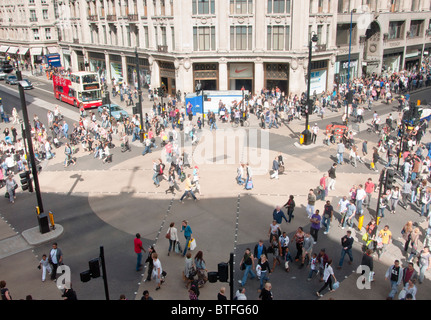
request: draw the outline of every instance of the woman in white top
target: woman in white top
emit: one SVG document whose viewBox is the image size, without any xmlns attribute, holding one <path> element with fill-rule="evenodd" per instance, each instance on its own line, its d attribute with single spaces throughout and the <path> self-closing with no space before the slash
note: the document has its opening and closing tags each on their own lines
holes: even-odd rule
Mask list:
<svg viewBox="0 0 431 320">
<path fill-rule="evenodd" d="M 401 193 L 398 186 L 397 186 L 393 188 L 390 195 L 391 209 L 391 213 L 394 214 L 396 214 L 395 213 L 399 199 L 401 195 Z"/>
<path fill-rule="evenodd" d="M 333 277 L 334 283 L 337 281 L 334 274 L 333 269 L 331 265 L 332 263 L 332 259 L 329 259 L 326 265 L 325 266 L 323 277 L 323 279 L 325 282 L 324 286 L 317 292 L 316 291 L 317 296 L 322 297 L 321 293 L 329 284 L 329 288 L 332 293 L 334 291 L 332 285 L 333 284 L 332 279 Z"/>
<path fill-rule="evenodd" d="M 158 260 L 158 255 L 155 251 L 154 253 L 152 253 L 153 264 L 152 277 L 155 281 L 157 285 L 156 290 L 158 290 L 161 288 L 161 284 L 165 281 L 162 278 L 162 274 L 163 272 L 161 263 L 159 259 Z"/>
<path fill-rule="evenodd" d="M 170 255 L 170 252 L 172 248 L 175 248 L 176 243 L 178 240 L 177 228 L 174 227 L 174 222 L 171 222 L 170 226 L 166 234 L 168 239 L 169 239 L 169 243 L 168 256 Z"/>
</svg>

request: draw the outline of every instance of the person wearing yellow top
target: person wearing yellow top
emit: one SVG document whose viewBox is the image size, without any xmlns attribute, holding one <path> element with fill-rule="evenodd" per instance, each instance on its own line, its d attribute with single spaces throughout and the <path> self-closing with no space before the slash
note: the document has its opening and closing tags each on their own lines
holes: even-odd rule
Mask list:
<svg viewBox="0 0 431 320">
<path fill-rule="evenodd" d="M 390 230 L 388 225 L 384 225 L 386 226 L 378 233 L 378 238 L 381 238 L 378 240 L 377 247 L 377 251 L 379 259 L 380 259 L 381 255 L 386 251 L 387 247 L 390 243 L 392 238 L 392 234 Z M 382 240 L 380 241 L 379 241 L 380 239 Z"/>
<path fill-rule="evenodd" d="M 185 184 L 185 191 L 180 200 L 178 200 L 182 203 L 185 196 L 189 193 L 191 194 L 195 202 L 197 199 L 192 190 L 191 175 L 192 174 L 188 174 L 187 177 L 184 182 Z"/>
</svg>

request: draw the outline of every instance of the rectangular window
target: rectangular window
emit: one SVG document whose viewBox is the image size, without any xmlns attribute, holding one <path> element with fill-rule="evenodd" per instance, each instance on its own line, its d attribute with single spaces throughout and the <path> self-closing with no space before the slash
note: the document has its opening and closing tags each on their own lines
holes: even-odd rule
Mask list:
<svg viewBox="0 0 431 320">
<path fill-rule="evenodd" d="M 338 24 L 337 26 L 336 45 L 339 46 L 347 45 L 349 43 L 350 31 L 350 24 Z"/>
<path fill-rule="evenodd" d="M 230 0 L 230 13 L 233 14 L 252 14 L 253 12 L 253 0 Z"/>
<path fill-rule="evenodd" d="M 49 28 L 45 28 L 45 36 L 47 40 L 50 40 L 51 38 L 51 29 Z"/>
<path fill-rule="evenodd" d="M 126 25 L 127 41 L 127 46 L 130 47 L 131 47 L 131 32 L 129 24 L 127 27 Z"/>
<path fill-rule="evenodd" d="M 144 30 L 145 42 L 145 48 L 149 48 L 149 30 L 147 26 L 144 26 Z"/>
<path fill-rule="evenodd" d="M 268 37 L 267 42 L 268 46 L 268 50 L 285 50 L 286 46 L 285 44 L 286 38 L 286 28 L 288 28 L 289 27 L 281 26 L 268 26 L 267 29 L 267 35 Z"/>
<path fill-rule="evenodd" d="M 322 45 L 320 44 L 324 43 L 322 38 L 323 32 L 323 25 L 318 25 L 317 28 L 317 32 L 318 40 L 317 44 Z"/>
<path fill-rule="evenodd" d="M 158 37 L 158 29 L 156 25 L 154 28 L 155 40 L 155 44 L 157 48 L 159 44 Z"/>
<path fill-rule="evenodd" d="M 230 33 L 231 37 L 230 42 L 231 46 L 231 50 L 251 50 L 252 48 L 252 27 L 250 26 L 231 26 Z"/>
<path fill-rule="evenodd" d="M 291 0 L 268 0 L 267 5 L 267 9 L 269 14 L 274 13 L 285 13 L 290 14 L 291 2 Z"/>
<path fill-rule="evenodd" d="M 167 45 L 167 38 L 166 27 L 160 27 L 161 31 L 162 39 L 162 45 L 165 46 Z"/>
<path fill-rule="evenodd" d="M 171 27 L 171 35 L 172 47 L 172 51 L 175 51 L 175 31 L 174 27 Z"/>
<path fill-rule="evenodd" d="M 424 20 L 412 20 L 410 26 L 410 37 L 417 37 L 421 36 L 422 32 L 422 26 L 424 22 Z"/>
<path fill-rule="evenodd" d="M 30 22 L 37 22 L 37 20 L 36 11 L 34 10 L 30 10 Z"/>
<path fill-rule="evenodd" d="M 48 19 L 48 10 L 47 9 L 43 9 L 42 11 L 43 19 L 46 20 Z"/>
<path fill-rule="evenodd" d="M 395 22 L 390 22 L 389 27 L 389 39 L 398 39 L 402 38 L 402 31 L 404 22 L 402 21 L 393 21 Z"/>
<path fill-rule="evenodd" d="M 34 40 L 40 40 L 39 31 L 39 29 L 32 29 L 33 33 L 33 36 Z"/>
<path fill-rule="evenodd" d="M 194 15 L 199 14 L 215 14 L 215 0 L 192 0 L 192 12 Z"/>
<path fill-rule="evenodd" d="M 215 50 L 215 27 L 193 27 L 193 37 L 194 51 L 208 51 Z"/>
</svg>

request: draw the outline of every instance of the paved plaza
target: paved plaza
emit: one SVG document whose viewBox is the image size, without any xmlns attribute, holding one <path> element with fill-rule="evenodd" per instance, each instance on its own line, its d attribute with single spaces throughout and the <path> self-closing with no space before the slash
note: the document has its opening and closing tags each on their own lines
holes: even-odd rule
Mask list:
<svg viewBox="0 0 431 320">
<path fill-rule="evenodd" d="M 228 262 L 230 254 L 234 254 L 234 291 L 238 289 L 242 274 L 239 263 L 246 248 L 253 248 L 260 239 L 268 243 L 268 231 L 275 205 L 283 206 L 292 194 L 296 199 L 295 217 L 290 224 L 283 221 L 280 228 L 292 239 L 297 228 L 302 226 L 307 233 L 311 225 L 305 211 L 308 190 L 316 188 L 322 175 L 328 171 L 335 159 L 336 145 L 323 145 L 323 134 L 319 134 L 316 144 L 309 146 L 298 145 L 300 132 L 304 129 L 304 121 L 295 120 L 289 125 L 282 125 L 279 129 L 261 130 L 255 115 L 250 116 L 250 128 L 233 130 L 229 124 L 218 123 L 219 130 L 210 132 L 207 125 L 201 134 L 202 138 L 197 146 L 190 147 L 192 166 L 199 166 L 202 193 L 197 202 L 187 199 L 182 204 L 178 201 L 185 186 L 179 181 L 181 190 L 174 195 L 164 193 L 168 186 L 165 180 L 158 189 L 152 182 L 152 161 L 159 158 L 166 160 L 161 145 L 150 154 L 142 156 L 143 147 L 138 141 L 132 142 L 132 152 L 121 153 L 119 137 L 114 137 L 113 162 L 104 164 L 87 152 L 78 149 L 76 165 L 64 168 L 63 148 L 56 149 L 56 158 L 41 163 L 43 168 L 39 177 L 45 212 L 52 211 L 61 230 L 48 239 L 42 239 L 30 244 L 31 239 L 25 237 L 27 231 L 37 226 L 35 195 L 18 190 L 16 203 L 12 205 L 4 198 L 0 211 L 0 271 L 13 295 L 18 299 L 30 294 L 37 299 L 53 300 L 61 299 L 61 292 L 52 281 L 40 282 L 40 271 L 36 268 L 43 254 L 49 252 L 52 242 L 57 242 L 64 254 L 64 263 L 70 267 L 73 287 L 81 300 L 103 300 L 105 296 L 102 279 L 93 279 L 87 283 L 80 282 L 80 273 L 88 268 L 88 261 L 98 256 L 100 245 L 105 249 L 110 299 L 118 299 L 122 293 L 130 300 L 139 300 L 144 290 L 149 290 L 154 300 L 189 300 L 183 281 L 184 259 L 180 254 L 172 253 L 168 256 L 168 240 L 164 237 L 172 221 L 180 232 L 182 220 L 187 220 L 198 245 L 193 254 L 202 249 L 208 271 L 217 271 L 218 262 Z M 321 299 L 352 300 L 385 300 L 391 286 L 384 278 L 385 271 L 398 258 L 406 267 L 406 256 L 402 255 L 403 242 L 400 231 L 407 220 L 417 221 L 424 234 L 426 230 L 426 223 L 415 210 L 399 208 L 395 215 L 386 214 L 379 227 L 389 224 L 393 234 L 393 243 L 379 261 L 374 256 L 376 279 L 369 289 L 359 289 L 356 283 L 359 276 L 356 272 L 362 258 L 361 239 L 364 229 L 358 231 L 356 218 L 352 233 L 355 240 L 353 247 L 354 260 L 352 265 L 347 264 L 347 256 L 342 269 L 334 271 L 341 288 L 331 293 L 326 292 Z M 334 206 L 335 218 L 327 235 L 321 230 L 313 252 L 325 248 L 335 267 L 339 261 L 341 248 L 340 239 L 348 231 L 338 227 L 339 214 L 335 206 L 341 197 L 348 194 L 352 185 L 364 184 L 370 176 L 376 184 L 380 175 L 362 163 L 355 168 L 347 162 L 337 168 L 336 189 L 327 196 Z M 308 268 L 299 269 L 299 262 L 293 262 L 288 274 L 280 264 L 270 276 L 275 300 L 317 300 L 315 293 L 323 284 L 316 278 L 306 282 Z M 154 281 L 145 282 L 147 268 L 139 272 L 135 272 L 136 256 L 133 250 L 133 238 L 140 232 L 145 248 L 154 245 L 167 276 L 161 290 L 156 291 Z M 241 161 L 249 161 L 255 173 L 253 190 L 246 190 L 235 182 L 236 169 Z M 377 135 L 367 132 L 372 112 L 367 111 L 368 120 L 359 126 L 355 138 L 359 146 L 364 139 L 369 141 L 369 153 L 365 158 L 368 165 L 371 161 L 371 149 L 377 142 Z M 46 101 L 30 92 L 29 114 L 40 112 L 39 118 L 55 106 L 55 101 Z M 229 299 L 229 283 L 207 283 L 200 291 L 200 300 L 215 300 L 220 287 L 224 286 Z M 283 156 L 286 170 L 277 180 L 269 178 L 272 161 L 280 152 Z M 341 123 L 341 113 L 328 113 L 324 120 L 310 115 L 310 124 L 318 123 L 322 133 L 327 123 Z M 417 300 L 427 300 L 431 298 L 429 275 L 427 271 L 425 283 L 418 285 Z M 248 300 L 258 300 L 259 281 L 249 279 L 245 287 Z M 61 103 L 61 111 L 70 124 L 78 120 L 78 111 Z M 371 209 L 365 210 L 364 223 L 368 223 L 375 213 L 377 193 L 373 193 Z M 382 117 L 396 109 L 396 102 L 393 106 L 375 105 Z M 223 137 L 234 132 L 238 136 L 234 147 L 230 148 Z M 42 90 L 50 90 L 46 79 L 34 78 Z M 11 96 L 7 100 L 16 101 L 11 90 L 1 83 L 0 90 Z M 152 102 L 145 99 L 143 108 L 149 112 Z M 317 200 L 316 209 L 323 210 L 324 202 Z M 290 248 L 292 255 L 297 253 L 292 242 Z M 422 142 L 431 142 L 428 132 Z M 0 123 L 1 132 L 10 124 Z M 245 143 L 241 138 L 242 132 L 249 138 Z M 184 244 L 183 234 L 179 232 L 180 242 Z M 132 107 L 124 107 L 130 114 Z M 272 267 L 272 254 L 268 260 Z"/>
</svg>

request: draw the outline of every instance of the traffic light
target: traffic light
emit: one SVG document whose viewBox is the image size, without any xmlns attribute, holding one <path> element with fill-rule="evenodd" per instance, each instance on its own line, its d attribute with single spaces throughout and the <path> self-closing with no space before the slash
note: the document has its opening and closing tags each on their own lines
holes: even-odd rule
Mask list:
<svg viewBox="0 0 431 320">
<path fill-rule="evenodd" d="M 385 189 L 385 193 L 387 190 L 391 190 L 394 186 L 395 180 L 395 171 L 391 169 L 388 169 L 386 173 Z"/>
<path fill-rule="evenodd" d="M 307 111 L 307 107 L 306 102 L 305 104 L 301 104 L 301 115 L 306 115 Z"/>
<path fill-rule="evenodd" d="M 24 191 L 28 190 L 29 192 L 33 192 L 33 189 L 32 180 L 30 176 L 30 171 L 26 171 L 24 172 L 19 174 L 20 178 L 21 186 L 23 191 Z"/>
<path fill-rule="evenodd" d="M 162 87 L 158 87 L 157 89 L 157 93 L 159 97 L 162 97 L 163 95 L 163 88 Z"/>
<path fill-rule="evenodd" d="M 9 60 L 4 60 L 3 62 L 2 69 L 3 67 L 3 72 L 7 74 L 11 73 L 14 69 L 12 65 L 11 65 Z"/>
<path fill-rule="evenodd" d="M 220 282 L 228 282 L 229 275 L 228 270 L 228 263 L 223 262 L 218 264 L 218 278 Z"/>
<path fill-rule="evenodd" d="M 139 111 L 139 103 L 136 103 L 135 106 L 132 107 L 133 116 L 134 115 L 139 113 L 138 109 Z"/>
<path fill-rule="evenodd" d="M 100 277 L 101 273 L 100 272 L 99 258 L 96 258 L 89 261 L 89 267 L 90 273 L 92 278 L 96 278 Z"/>
<path fill-rule="evenodd" d="M 80 273 L 80 280 L 83 282 L 87 282 L 91 280 L 91 277 L 90 270 L 86 270 L 86 271 Z"/>
</svg>

